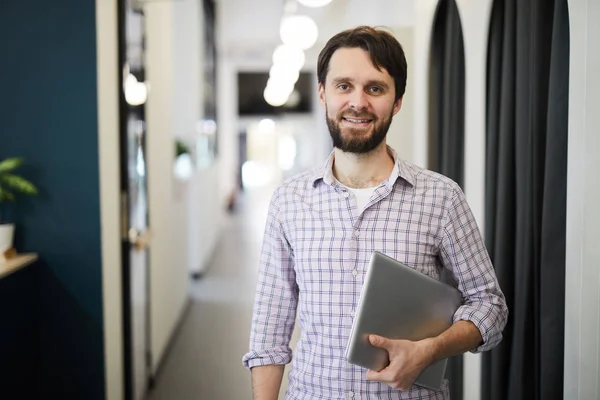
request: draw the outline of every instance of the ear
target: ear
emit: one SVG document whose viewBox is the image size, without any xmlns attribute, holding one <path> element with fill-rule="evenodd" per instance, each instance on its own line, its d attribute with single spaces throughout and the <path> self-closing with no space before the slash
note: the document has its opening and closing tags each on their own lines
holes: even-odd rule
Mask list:
<svg viewBox="0 0 600 400">
<path fill-rule="evenodd" d="M 319 100 L 321 104 L 324 108 L 326 107 L 325 92 L 325 87 L 324 87 L 323 83 L 319 83 L 318 86 Z"/>
<path fill-rule="evenodd" d="M 403 97 L 401 97 L 395 102 L 393 110 L 393 115 L 396 115 L 400 110 L 402 105 Z"/>
</svg>

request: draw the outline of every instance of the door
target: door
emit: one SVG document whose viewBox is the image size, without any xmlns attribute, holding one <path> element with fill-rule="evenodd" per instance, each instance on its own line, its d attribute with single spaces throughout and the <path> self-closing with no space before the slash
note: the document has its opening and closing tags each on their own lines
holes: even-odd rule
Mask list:
<svg viewBox="0 0 600 400">
<path fill-rule="evenodd" d="M 125 400 L 144 400 L 150 381 L 152 360 L 150 351 L 148 246 L 150 242 L 145 145 L 146 140 L 145 106 L 146 96 L 144 48 L 144 16 L 143 11 L 134 0 L 119 0 L 119 65 L 121 73 L 120 98 L 121 205 L 122 223 L 122 265 L 123 315 Z"/>
</svg>

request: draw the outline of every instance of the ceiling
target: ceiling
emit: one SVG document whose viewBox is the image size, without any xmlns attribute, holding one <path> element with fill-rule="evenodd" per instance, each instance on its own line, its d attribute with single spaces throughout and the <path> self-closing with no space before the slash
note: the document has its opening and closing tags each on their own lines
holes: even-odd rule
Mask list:
<svg viewBox="0 0 600 400">
<path fill-rule="evenodd" d="M 279 31 L 279 24 L 284 11 L 284 0 L 216 0 L 218 24 L 218 46 L 220 51 L 232 57 L 251 59 L 264 59 L 270 57 L 275 47 L 280 44 Z M 298 4 L 296 14 L 303 14 L 312 17 L 319 27 L 319 38 L 316 45 L 307 52 L 308 59 L 312 52 L 319 50 L 331 36 L 345 29 L 362 25 L 384 26 L 392 29 L 412 26 L 414 22 L 414 0 L 334 0 L 329 5 L 321 8 L 309 8 Z"/>
</svg>

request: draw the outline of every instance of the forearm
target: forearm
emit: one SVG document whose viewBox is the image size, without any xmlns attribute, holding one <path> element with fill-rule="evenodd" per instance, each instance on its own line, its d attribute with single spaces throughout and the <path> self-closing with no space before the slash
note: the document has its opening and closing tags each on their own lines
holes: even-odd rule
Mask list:
<svg viewBox="0 0 600 400">
<path fill-rule="evenodd" d="M 479 330 L 471 321 L 461 320 L 456 322 L 444 332 L 437 337 L 426 339 L 423 341 L 430 349 L 433 361 L 435 361 L 462 354 L 476 348 L 481 344 L 483 340 Z"/>
<path fill-rule="evenodd" d="M 267 365 L 263 366 L 258 366 L 251 369 L 253 393 L 253 400 L 277 400 L 278 398 L 284 371 L 284 365 Z"/>
</svg>

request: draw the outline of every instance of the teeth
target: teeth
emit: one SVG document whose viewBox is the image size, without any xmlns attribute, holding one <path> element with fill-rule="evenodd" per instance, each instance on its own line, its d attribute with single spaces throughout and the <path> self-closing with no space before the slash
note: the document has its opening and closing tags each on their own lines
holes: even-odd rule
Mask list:
<svg viewBox="0 0 600 400">
<path fill-rule="evenodd" d="M 357 119 L 345 118 L 348 121 L 354 123 L 366 123 L 370 121 L 368 120 L 361 120 Z"/>
</svg>

